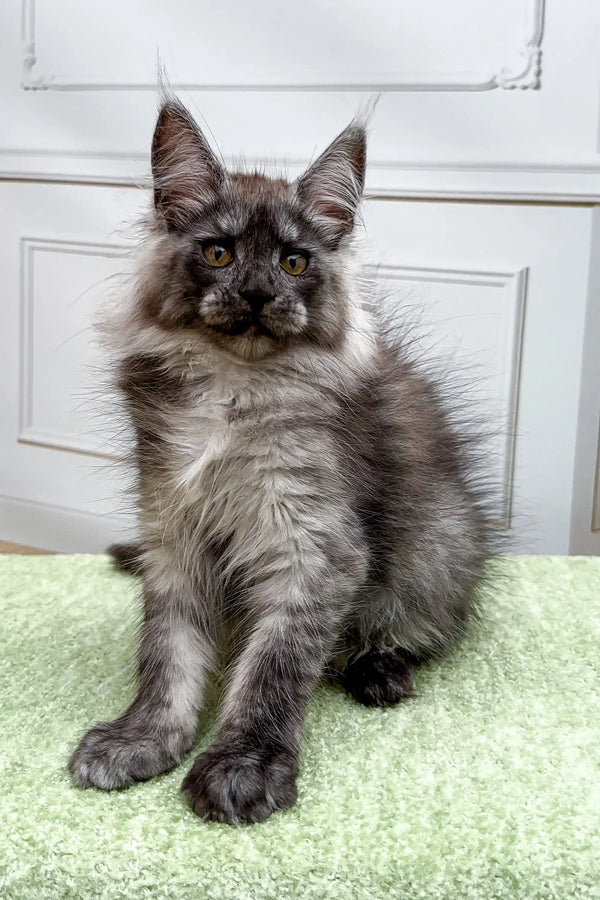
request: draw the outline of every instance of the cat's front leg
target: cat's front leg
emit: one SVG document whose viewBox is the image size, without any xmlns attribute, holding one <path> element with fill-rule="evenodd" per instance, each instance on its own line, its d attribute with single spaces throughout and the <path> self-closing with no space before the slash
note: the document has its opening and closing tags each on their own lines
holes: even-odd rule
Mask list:
<svg viewBox="0 0 600 900">
<path fill-rule="evenodd" d="M 182 787 L 194 812 L 205 819 L 233 824 L 258 822 L 268 817 L 273 811 L 290 807 L 296 800 L 296 781 L 305 707 L 312 691 L 321 675 L 330 649 L 337 636 L 342 617 L 343 601 L 349 594 L 347 576 L 324 572 L 316 578 L 311 589 L 299 574 L 276 578 L 257 590 L 256 603 L 261 605 L 261 613 L 244 649 L 238 658 L 222 708 L 217 739 L 210 748 L 198 756 Z"/>
<path fill-rule="evenodd" d="M 138 694 L 132 705 L 114 722 L 97 724 L 83 738 L 71 757 L 68 766 L 75 782 L 82 787 L 94 786 L 106 790 L 121 788 L 166 772 L 178 764 L 194 743 L 199 709 L 202 703 L 206 678 L 213 659 L 212 643 L 201 618 L 199 600 L 183 584 L 183 578 L 175 585 L 175 578 L 170 588 L 159 590 L 147 582 L 145 590 L 145 613 L 139 655 L 139 681 Z"/>
</svg>

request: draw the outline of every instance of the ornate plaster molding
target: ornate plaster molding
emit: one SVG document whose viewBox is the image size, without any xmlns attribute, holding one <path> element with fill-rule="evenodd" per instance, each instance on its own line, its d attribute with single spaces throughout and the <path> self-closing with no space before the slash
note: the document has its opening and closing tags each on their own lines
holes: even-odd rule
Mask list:
<svg viewBox="0 0 600 900">
<path fill-rule="evenodd" d="M 515 61 L 501 67 L 497 72 L 449 73 L 440 72 L 422 73 L 401 73 L 393 80 L 362 78 L 350 81 L 340 81 L 330 77 L 316 77 L 315 81 L 306 84 L 281 81 L 231 83 L 205 82 L 173 83 L 175 89 L 187 91 L 202 90 L 225 90 L 232 91 L 255 90 L 279 91 L 302 90 L 327 91 L 448 91 L 452 92 L 527 89 L 537 89 L 540 83 L 543 28 L 545 0 L 524 0 L 523 22 L 516 42 Z M 24 90 L 86 91 L 91 90 L 118 90 L 123 91 L 156 90 L 156 81 L 128 83 L 110 82 L 90 82 L 62 79 L 51 73 L 38 70 L 39 62 L 36 39 L 36 0 L 22 0 L 22 72 L 21 85 Z"/>
</svg>

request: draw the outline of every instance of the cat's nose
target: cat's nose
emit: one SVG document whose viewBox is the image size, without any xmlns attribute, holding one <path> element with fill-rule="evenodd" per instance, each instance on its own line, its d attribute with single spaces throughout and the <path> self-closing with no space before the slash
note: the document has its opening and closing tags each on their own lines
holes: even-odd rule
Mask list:
<svg viewBox="0 0 600 900">
<path fill-rule="evenodd" d="M 266 304 L 274 299 L 274 295 L 270 295 L 258 290 L 247 290 L 245 291 L 241 291 L 241 295 L 249 304 L 254 312 L 259 312 Z"/>
</svg>

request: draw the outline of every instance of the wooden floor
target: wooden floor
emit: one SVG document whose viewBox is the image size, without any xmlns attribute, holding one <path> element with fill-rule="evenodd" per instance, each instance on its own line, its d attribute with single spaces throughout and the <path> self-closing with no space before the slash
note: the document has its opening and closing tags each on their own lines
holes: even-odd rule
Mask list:
<svg viewBox="0 0 600 900">
<path fill-rule="evenodd" d="M 47 554 L 53 552 L 26 546 L 3 541 L 0 541 L 0 554 L 19 554 L 30 555 Z"/>
</svg>

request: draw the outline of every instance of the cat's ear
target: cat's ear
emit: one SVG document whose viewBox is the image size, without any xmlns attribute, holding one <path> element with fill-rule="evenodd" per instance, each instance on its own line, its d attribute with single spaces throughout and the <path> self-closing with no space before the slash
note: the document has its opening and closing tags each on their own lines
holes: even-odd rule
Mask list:
<svg viewBox="0 0 600 900">
<path fill-rule="evenodd" d="M 362 124 L 352 123 L 337 137 L 310 167 L 297 183 L 297 195 L 308 213 L 309 217 L 331 247 L 336 248 L 342 239 L 352 231 L 359 203 L 364 186 L 366 161 L 366 132 Z"/>
<path fill-rule="evenodd" d="M 204 205 L 214 199 L 225 176 L 225 172 L 193 118 L 181 103 L 173 99 L 168 99 L 160 110 L 152 141 L 151 160 L 154 183 L 154 202 L 157 212 L 162 214 L 169 230 L 178 231 L 185 230 Z"/>
</svg>

